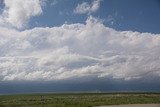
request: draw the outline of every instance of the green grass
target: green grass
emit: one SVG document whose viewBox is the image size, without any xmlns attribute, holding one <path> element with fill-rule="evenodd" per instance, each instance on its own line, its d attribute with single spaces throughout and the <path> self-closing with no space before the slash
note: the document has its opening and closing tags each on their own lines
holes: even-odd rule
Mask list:
<svg viewBox="0 0 160 107">
<path fill-rule="evenodd" d="M 137 104 L 156 103 L 160 103 L 160 94 L 156 93 L 67 93 L 65 94 L 36 94 L 18 95 L 1 95 L 0 98 L 0 107 L 91 107 L 101 105 L 110 105 L 129 104 Z"/>
</svg>

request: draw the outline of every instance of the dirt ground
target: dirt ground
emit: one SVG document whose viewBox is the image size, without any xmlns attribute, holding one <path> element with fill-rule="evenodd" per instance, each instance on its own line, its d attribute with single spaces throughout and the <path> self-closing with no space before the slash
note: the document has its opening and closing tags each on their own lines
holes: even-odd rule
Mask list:
<svg viewBox="0 0 160 107">
<path fill-rule="evenodd" d="M 160 107 L 160 104 L 133 104 L 131 105 L 121 105 L 107 106 L 98 106 L 101 107 Z"/>
</svg>

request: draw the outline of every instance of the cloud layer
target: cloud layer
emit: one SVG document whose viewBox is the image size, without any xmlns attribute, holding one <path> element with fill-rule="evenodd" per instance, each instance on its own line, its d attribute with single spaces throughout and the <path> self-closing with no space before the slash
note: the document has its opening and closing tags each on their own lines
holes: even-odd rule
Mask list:
<svg viewBox="0 0 160 107">
<path fill-rule="evenodd" d="M 90 5 L 88 2 L 84 2 L 80 4 L 79 3 L 74 11 L 74 13 L 79 14 L 87 14 L 85 13 L 90 14 L 97 11 L 100 7 L 100 2 L 103 0 L 94 0 Z"/>
<path fill-rule="evenodd" d="M 79 78 L 79 80 L 83 80 L 87 78 L 105 78 L 120 79 L 129 80 L 142 78 L 146 76 L 160 76 L 160 35 L 158 34 L 143 33 L 128 31 L 117 31 L 111 28 L 106 27 L 99 20 L 91 16 L 86 20 L 86 24 L 65 24 L 59 27 L 45 28 L 36 28 L 29 30 L 21 31 L 0 27 L 0 81 L 16 80 L 33 81 L 52 81 Z"/>
<path fill-rule="evenodd" d="M 24 27 L 25 26 L 26 26 L 28 20 L 32 17 L 38 15 L 42 13 L 41 3 L 40 0 L 4 0 L 5 7 L 2 15 L 0 18 L 0 24 L 4 26 L 9 25 L 10 25 L 19 29 Z"/>
</svg>

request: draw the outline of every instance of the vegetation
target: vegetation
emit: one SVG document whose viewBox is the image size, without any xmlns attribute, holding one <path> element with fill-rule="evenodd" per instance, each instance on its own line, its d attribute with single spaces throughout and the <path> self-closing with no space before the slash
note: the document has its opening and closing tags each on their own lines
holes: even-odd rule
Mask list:
<svg viewBox="0 0 160 107">
<path fill-rule="evenodd" d="M 0 107 L 90 107 L 102 105 L 110 105 L 129 104 L 133 104 L 160 103 L 160 94 L 158 93 L 66 93 L 60 94 L 57 93 L 53 94 L 36 94 L 18 95 L 1 95 L 0 98 Z"/>
</svg>

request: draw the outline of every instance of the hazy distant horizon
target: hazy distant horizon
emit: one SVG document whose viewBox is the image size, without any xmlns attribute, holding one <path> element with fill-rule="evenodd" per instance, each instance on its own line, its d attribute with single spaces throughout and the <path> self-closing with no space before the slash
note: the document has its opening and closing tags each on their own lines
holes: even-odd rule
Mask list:
<svg viewBox="0 0 160 107">
<path fill-rule="evenodd" d="M 81 82 L 73 80 L 69 81 L 60 81 L 56 82 L 50 81 L 45 81 L 47 82 L 41 81 L 33 82 L 29 81 L 23 82 L 1 82 L 0 85 L 0 94 L 18 94 L 37 93 L 62 93 L 71 92 L 71 93 L 75 92 L 79 93 L 80 92 L 160 92 L 160 85 L 159 78 L 158 78 L 151 81 L 147 80 L 148 81 L 141 80 L 141 82 L 140 82 L 136 80 L 132 81 L 128 81 L 118 80 L 114 81 L 111 79 L 106 79 L 108 80 L 103 79 L 95 80 L 90 80 Z M 157 80 L 157 83 L 154 81 Z M 92 81 L 96 81 L 97 82 L 92 82 Z"/>
</svg>

